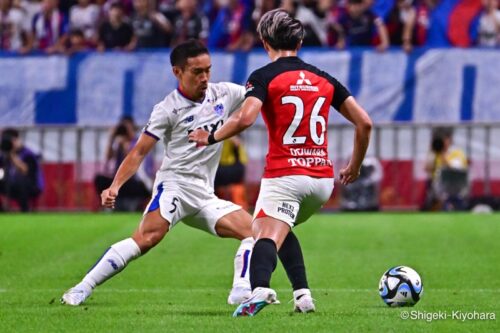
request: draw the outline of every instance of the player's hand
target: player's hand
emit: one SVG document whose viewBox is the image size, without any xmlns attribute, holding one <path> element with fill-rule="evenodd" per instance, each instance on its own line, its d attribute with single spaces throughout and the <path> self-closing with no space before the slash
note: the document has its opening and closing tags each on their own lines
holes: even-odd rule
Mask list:
<svg viewBox="0 0 500 333">
<path fill-rule="evenodd" d="M 340 181 L 342 185 L 346 185 L 353 182 L 359 177 L 360 173 L 360 168 L 355 168 L 350 165 L 348 165 L 348 166 L 340 170 Z"/>
<path fill-rule="evenodd" d="M 209 145 L 208 144 L 208 140 L 209 132 L 199 129 L 195 130 L 189 134 L 189 142 L 194 142 L 196 143 L 196 147 L 205 146 Z"/>
<path fill-rule="evenodd" d="M 103 207 L 114 209 L 115 207 L 115 202 L 118 195 L 118 190 L 115 189 L 110 187 L 102 191 L 101 196 L 101 203 Z"/>
</svg>

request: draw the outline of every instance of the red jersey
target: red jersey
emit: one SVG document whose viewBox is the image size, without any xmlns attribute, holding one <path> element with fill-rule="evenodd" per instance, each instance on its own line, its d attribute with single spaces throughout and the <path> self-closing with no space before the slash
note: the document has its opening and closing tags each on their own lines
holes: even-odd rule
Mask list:
<svg viewBox="0 0 500 333">
<path fill-rule="evenodd" d="M 339 110 L 342 104 L 350 95 L 349 91 L 333 77 L 296 57 L 281 57 L 275 61 L 253 72 L 248 79 L 246 97 L 252 96 L 259 99 L 264 103 L 261 111 L 268 130 L 269 149 L 266 158 L 266 164 L 263 178 L 272 178 L 291 175 L 306 175 L 317 178 L 333 178 L 333 164 L 328 156 L 328 146 L 327 131 L 330 105 Z"/>
</svg>

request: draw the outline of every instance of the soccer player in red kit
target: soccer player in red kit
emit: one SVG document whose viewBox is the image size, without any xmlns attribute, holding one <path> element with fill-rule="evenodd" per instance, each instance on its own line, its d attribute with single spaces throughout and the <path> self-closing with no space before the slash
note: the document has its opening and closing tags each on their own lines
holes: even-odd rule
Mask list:
<svg viewBox="0 0 500 333">
<path fill-rule="evenodd" d="M 250 266 L 252 297 L 238 307 L 233 316 L 253 316 L 267 305 L 276 302 L 276 292 L 270 288 L 270 279 L 277 262 L 277 251 L 287 246 L 286 239 L 294 226 L 306 220 L 330 198 L 334 184 L 333 165 L 328 156 L 328 146 L 327 131 L 330 105 L 355 125 L 354 147 L 350 161 L 340 172 L 339 179 L 345 186 L 358 178 L 361 164 L 368 147 L 372 123 L 368 115 L 357 103 L 344 86 L 328 74 L 296 57 L 304 36 L 304 29 L 300 21 L 292 17 L 281 8 L 267 13 L 261 18 L 257 30 L 272 62 L 252 73 L 248 79 L 245 100 L 240 111 L 228 119 L 227 123 L 212 134 L 199 130 L 188 136 L 199 145 L 213 144 L 239 133 L 253 124 L 261 111 L 268 130 L 269 146 L 261 188 L 254 212 L 253 231 L 255 243 Z M 304 275 L 303 288 L 294 290 L 295 307 L 302 305 L 301 312 L 314 311 L 315 307 Z"/>
</svg>

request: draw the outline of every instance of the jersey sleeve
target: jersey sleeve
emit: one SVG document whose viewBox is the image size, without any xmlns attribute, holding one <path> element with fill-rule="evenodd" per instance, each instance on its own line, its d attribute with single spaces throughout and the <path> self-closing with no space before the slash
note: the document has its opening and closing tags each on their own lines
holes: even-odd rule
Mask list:
<svg viewBox="0 0 500 333">
<path fill-rule="evenodd" d="M 241 106 L 245 98 L 245 89 L 243 86 L 228 82 L 224 82 L 225 87 L 226 87 L 228 92 L 227 107 L 229 115 L 240 109 Z"/>
<path fill-rule="evenodd" d="M 329 79 L 330 83 L 334 86 L 334 93 L 331 104 L 337 111 L 340 111 L 340 107 L 347 98 L 351 96 L 351 94 L 348 89 L 337 80 L 329 75 Z"/>
<path fill-rule="evenodd" d="M 149 120 L 147 124 L 143 129 L 143 133 L 152 137 L 157 140 L 159 140 L 164 136 L 166 132 L 169 128 L 171 123 L 171 118 L 170 120 L 169 114 L 165 108 L 158 103 L 153 109 Z"/>
<path fill-rule="evenodd" d="M 265 79 L 260 71 L 254 71 L 250 76 L 247 82 L 245 87 L 246 91 L 245 97 L 256 97 L 264 103 L 267 96 L 267 84 Z"/>
</svg>

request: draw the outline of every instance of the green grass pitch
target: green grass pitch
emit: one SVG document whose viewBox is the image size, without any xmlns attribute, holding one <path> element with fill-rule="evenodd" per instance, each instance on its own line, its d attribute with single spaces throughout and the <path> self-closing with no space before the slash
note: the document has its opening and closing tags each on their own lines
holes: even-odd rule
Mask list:
<svg viewBox="0 0 500 333">
<path fill-rule="evenodd" d="M 219 239 L 181 224 L 173 229 L 156 249 L 129 265 L 122 273 L 98 288 L 83 307 L 60 306 L 59 299 L 65 290 L 80 280 L 86 271 L 109 245 L 130 235 L 141 216 L 136 214 L 62 214 L 0 215 L 0 332 L 314 332 L 500 332 L 500 215 L 397 213 L 316 215 L 308 222 L 295 229 L 302 243 L 311 288 L 316 301 L 317 313 L 303 315 L 292 313 L 291 291 L 283 269 L 279 264 L 271 282 L 282 304 L 269 306 L 253 318 L 232 318 L 233 307 L 225 304 L 232 278 L 232 259 L 238 244 L 235 240 Z M 423 299 L 413 308 L 395 309 L 387 307 L 378 296 L 378 281 L 384 271 L 393 265 L 407 265 L 419 271 L 424 283 Z M 418 311 L 422 317 L 435 313 L 452 315 L 453 311 L 485 313 L 494 313 L 496 320 L 461 320 L 452 318 L 431 320 L 404 320 L 400 318 L 402 311 Z"/>
</svg>

